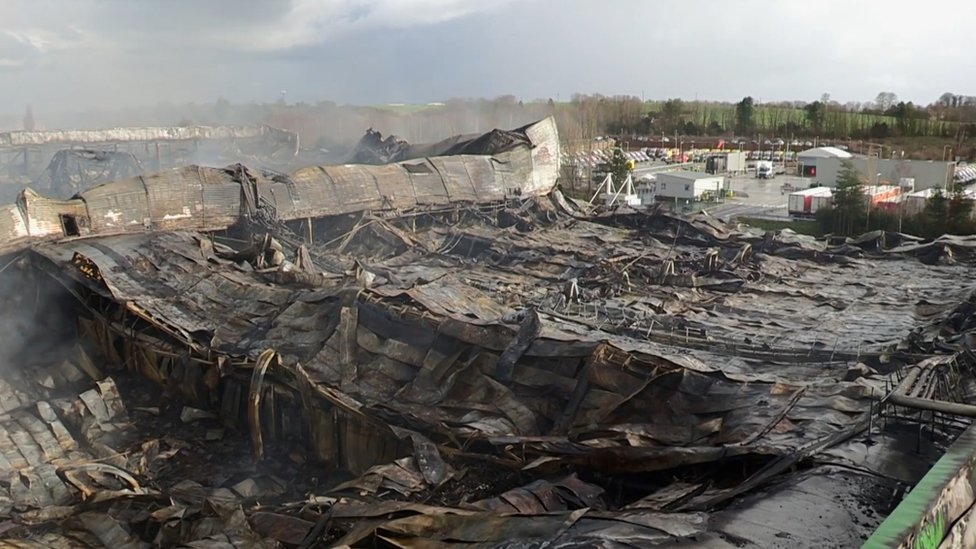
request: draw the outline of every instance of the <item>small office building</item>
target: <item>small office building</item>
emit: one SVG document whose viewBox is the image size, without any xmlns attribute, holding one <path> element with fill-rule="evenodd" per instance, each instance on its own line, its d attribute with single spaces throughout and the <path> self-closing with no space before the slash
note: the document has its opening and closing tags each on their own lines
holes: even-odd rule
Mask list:
<svg viewBox="0 0 976 549">
<path fill-rule="evenodd" d="M 660 198 L 687 200 L 701 200 L 704 195 L 719 196 L 727 187 L 724 176 L 699 172 L 681 171 L 657 174 L 656 183 L 656 195 Z"/>
</svg>

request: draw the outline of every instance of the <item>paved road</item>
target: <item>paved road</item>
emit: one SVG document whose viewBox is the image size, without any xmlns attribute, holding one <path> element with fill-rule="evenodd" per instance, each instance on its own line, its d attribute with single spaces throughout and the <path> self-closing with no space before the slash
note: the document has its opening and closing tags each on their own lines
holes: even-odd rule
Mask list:
<svg viewBox="0 0 976 549">
<path fill-rule="evenodd" d="M 783 183 L 795 179 L 791 177 L 779 176 L 771 180 L 760 180 L 751 175 L 731 177 L 731 185 L 735 196 L 717 204 L 704 204 L 700 206 L 712 215 L 723 219 L 730 220 L 740 217 L 767 217 L 789 219 L 787 210 L 788 194 L 781 193 L 780 188 Z"/>
<path fill-rule="evenodd" d="M 741 217 L 771 217 L 788 219 L 787 209 L 785 204 L 751 204 L 739 202 L 729 202 L 713 205 L 702 205 L 702 209 L 706 210 L 710 215 L 726 220 L 731 220 Z"/>
</svg>

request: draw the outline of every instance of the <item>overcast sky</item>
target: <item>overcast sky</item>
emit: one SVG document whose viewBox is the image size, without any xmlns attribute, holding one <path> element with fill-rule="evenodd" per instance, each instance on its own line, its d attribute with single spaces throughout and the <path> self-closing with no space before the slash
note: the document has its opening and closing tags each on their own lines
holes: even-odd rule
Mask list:
<svg viewBox="0 0 976 549">
<path fill-rule="evenodd" d="M 976 15 L 976 2 L 948 0 L 933 3 L 865 0 L 695 0 L 669 1 L 647 0 L 0 0 L 0 112 L 21 113 L 28 102 L 37 110 L 149 105 L 159 102 L 274 101 L 286 89 L 288 102 L 328 100 L 357 104 L 430 102 L 455 97 L 491 97 L 510 93 L 523 98 L 568 98 L 574 92 L 729 100 L 751 95 L 762 100 L 814 100 L 826 92 L 839 102 L 872 100 L 879 91 L 892 91 L 901 98 L 929 104 L 945 91 L 976 95 L 976 72 L 966 44 Z"/>
</svg>

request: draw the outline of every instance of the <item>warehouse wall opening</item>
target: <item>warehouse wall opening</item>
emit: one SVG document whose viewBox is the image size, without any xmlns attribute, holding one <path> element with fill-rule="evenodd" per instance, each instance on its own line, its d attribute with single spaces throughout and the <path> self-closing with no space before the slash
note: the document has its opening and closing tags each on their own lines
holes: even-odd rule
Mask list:
<svg viewBox="0 0 976 549">
<path fill-rule="evenodd" d="M 80 236 L 79 225 L 76 216 L 72 215 L 61 214 L 59 217 L 64 235 L 68 237 L 73 236 Z"/>
</svg>

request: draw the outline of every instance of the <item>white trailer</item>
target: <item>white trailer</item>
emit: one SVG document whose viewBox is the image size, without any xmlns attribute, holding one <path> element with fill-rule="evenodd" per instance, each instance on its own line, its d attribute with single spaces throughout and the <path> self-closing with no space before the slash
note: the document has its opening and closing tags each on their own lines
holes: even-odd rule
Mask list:
<svg viewBox="0 0 976 549">
<path fill-rule="evenodd" d="M 742 151 L 731 151 L 726 154 L 726 170 L 728 173 L 735 174 L 743 173 L 747 170 L 746 159 L 746 153 Z"/>
<path fill-rule="evenodd" d="M 788 204 L 788 214 L 795 217 L 812 217 L 821 209 L 832 204 L 832 190 L 827 187 L 815 187 L 794 192 L 789 195 Z"/>
</svg>

